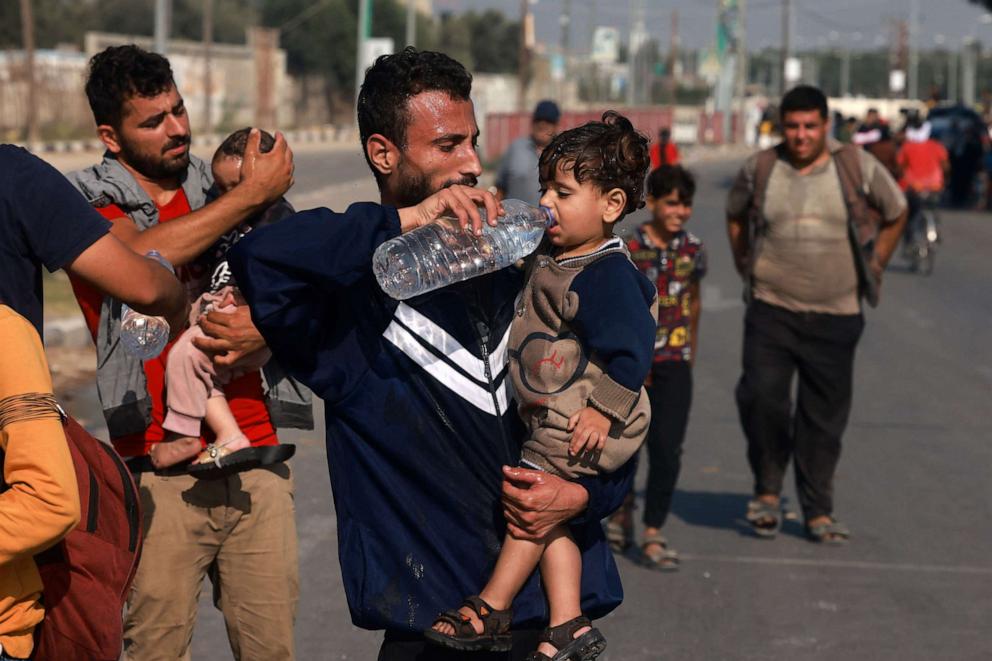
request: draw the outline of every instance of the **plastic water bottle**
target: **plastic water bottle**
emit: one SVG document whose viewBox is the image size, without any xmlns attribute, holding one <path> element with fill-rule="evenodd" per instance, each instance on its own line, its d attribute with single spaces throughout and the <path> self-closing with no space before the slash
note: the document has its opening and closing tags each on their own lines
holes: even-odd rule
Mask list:
<svg viewBox="0 0 992 661">
<path fill-rule="evenodd" d="M 121 324 L 120 339 L 124 347 L 130 354 L 143 361 L 149 360 L 158 356 L 163 350 L 168 341 L 170 330 L 169 324 L 164 317 L 146 315 L 136 311 L 122 303 L 121 314 Z M 149 251 L 145 256 L 157 261 L 174 274 L 174 270 L 171 264 L 160 254 L 156 251 Z"/>
<path fill-rule="evenodd" d="M 537 248 L 546 229 L 553 221 L 550 210 L 544 207 L 534 207 L 520 200 L 510 199 L 502 202 L 505 212 L 495 227 L 484 222 L 481 237 L 460 228 L 455 220 L 446 218 L 418 228 L 381 244 L 373 256 L 373 271 L 383 291 L 394 299 L 404 300 L 458 282 L 499 270 L 530 254 Z M 479 213 L 486 221 L 486 210 L 480 207 Z"/>
</svg>

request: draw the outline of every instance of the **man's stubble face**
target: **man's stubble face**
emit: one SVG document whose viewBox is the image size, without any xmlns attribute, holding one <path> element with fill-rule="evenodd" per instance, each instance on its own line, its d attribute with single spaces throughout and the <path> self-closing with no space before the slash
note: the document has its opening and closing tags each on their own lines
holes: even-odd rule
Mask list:
<svg viewBox="0 0 992 661">
<path fill-rule="evenodd" d="M 118 159 L 148 179 L 156 181 L 176 178 L 188 168 L 190 161 L 189 149 L 191 141 L 189 121 L 182 98 L 174 86 L 155 97 L 133 97 L 125 103 L 125 112 L 120 126 L 115 131 L 119 148 Z"/>
<path fill-rule="evenodd" d="M 786 148 L 792 160 L 798 165 L 803 165 L 811 163 L 821 156 L 826 150 L 826 141 L 829 124 L 826 118 L 822 117 L 818 110 L 804 110 L 786 113 L 782 120 L 784 139 Z"/>
<path fill-rule="evenodd" d="M 390 183 L 394 200 L 398 207 L 414 206 L 436 192 L 453 185 L 475 186 L 482 171 L 476 147 L 478 130 L 471 101 L 453 99 L 444 92 L 431 91 L 419 94 L 408 101 L 407 112 L 409 119 L 406 132 L 406 144 L 400 148 L 401 158 Z"/>
</svg>

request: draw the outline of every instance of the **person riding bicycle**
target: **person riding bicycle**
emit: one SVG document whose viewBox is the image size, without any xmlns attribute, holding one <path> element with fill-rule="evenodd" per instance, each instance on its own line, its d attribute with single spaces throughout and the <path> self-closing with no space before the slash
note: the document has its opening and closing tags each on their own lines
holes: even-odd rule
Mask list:
<svg viewBox="0 0 992 661">
<path fill-rule="evenodd" d="M 931 125 L 917 117 L 908 119 L 905 133 L 906 137 L 898 156 L 898 162 L 902 170 L 900 185 L 906 195 L 909 206 L 909 218 L 904 235 L 904 245 L 908 246 L 912 245 L 916 226 L 918 225 L 923 199 L 927 197 L 939 197 L 944 187 L 945 178 L 949 170 L 949 155 L 942 143 L 931 137 Z"/>
</svg>

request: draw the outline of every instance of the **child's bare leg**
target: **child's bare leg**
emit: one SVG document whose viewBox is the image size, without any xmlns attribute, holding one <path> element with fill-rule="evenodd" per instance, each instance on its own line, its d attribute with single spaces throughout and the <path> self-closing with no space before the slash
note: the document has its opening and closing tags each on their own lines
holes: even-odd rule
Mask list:
<svg viewBox="0 0 992 661">
<path fill-rule="evenodd" d="M 222 446 L 227 453 L 250 447 L 250 442 L 242 432 L 223 393 L 216 396 L 212 396 L 207 400 L 204 420 L 216 436 L 218 446 Z M 211 461 L 208 456 L 198 458 L 197 463 Z"/>
<path fill-rule="evenodd" d="M 565 526 L 559 526 L 550 533 L 548 543 L 540 562 L 541 577 L 550 606 L 550 626 L 558 626 L 581 615 L 581 554 L 571 535 Z M 537 650 L 552 658 L 558 650 L 548 643 L 541 643 Z M 576 637 L 588 631 L 591 627 L 584 627 L 575 633 Z"/>
<path fill-rule="evenodd" d="M 492 575 L 479 596 L 494 609 L 503 610 L 510 607 L 514 598 L 537 566 L 551 536 L 538 541 L 516 539 L 507 534 Z M 463 606 L 459 612 L 470 618 L 473 626 L 478 633 L 483 632 L 482 624 L 472 609 Z M 435 622 L 433 629 L 446 635 L 452 635 L 456 632 L 451 625 L 444 622 Z"/>
<path fill-rule="evenodd" d="M 242 433 L 225 397 L 221 395 L 211 397 L 207 400 L 205 420 L 210 428 L 215 434 L 218 441 L 223 442 L 234 438 L 241 437 L 225 446 L 231 451 L 248 447 L 249 443 Z"/>
</svg>

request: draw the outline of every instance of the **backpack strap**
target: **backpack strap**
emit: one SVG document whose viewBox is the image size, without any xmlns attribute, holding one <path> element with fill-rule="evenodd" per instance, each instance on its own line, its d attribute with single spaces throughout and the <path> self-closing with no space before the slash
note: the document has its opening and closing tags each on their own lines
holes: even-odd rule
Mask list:
<svg viewBox="0 0 992 661">
<path fill-rule="evenodd" d="M 882 222 L 882 214 L 869 204 L 862 166 L 862 156 L 859 152 L 859 147 L 852 145 L 844 145 L 841 149 L 834 153 L 833 157 L 848 215 L 848 231 L 860 286 L 860 293 L 873 308 L 878 304 L 879 284 L 869 265 L 873 257 L 878 229 Z"/>
<path fill-rule="evenodd" d="M 767 190 L 773 169 L 779 159 L 781 145 L 760 151 L 756 158 L 749 208 L 746 220 L 745 237 L 747 244 L 746 264 L 744 276 L 744 299 L 748 304 L 751 300 L 752 276 L 762 238 L 765 232 L 766 224 L 764 213 L 764 209 Z"/>
<path fill-rule="evenodd" d="M 756 160 L 750 211 L 750 222 L 756 225 L 755 230 L 763 228 L 764 222 L 763 210 L 766 194 L 772 171 L 779 157 L 779 150 L 777 146 L 759 152 Z"/>
</svg>

